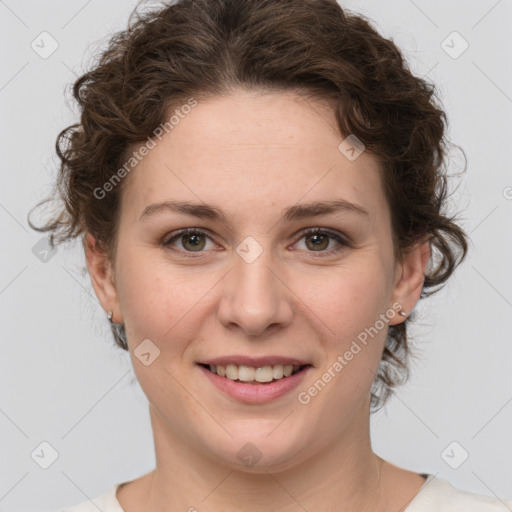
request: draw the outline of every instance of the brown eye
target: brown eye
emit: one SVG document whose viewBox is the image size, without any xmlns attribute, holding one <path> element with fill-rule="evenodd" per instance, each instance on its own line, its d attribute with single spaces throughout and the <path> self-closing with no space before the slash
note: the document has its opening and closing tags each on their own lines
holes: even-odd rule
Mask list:
<svg viewBox="0 0 512 512">
<path fill-rule="evenodd" d="M 181 235 L 183 241 L 182 244 L 185 249 L 189 250 L 190 247 L 192 251 L 200 250 L 199 251 L 203 249 L 205 245 L 204 235 L 200 234 L 188 234 L 184 235 Z"/>
<path fill-rule="evenodd" d="M 194 229 L 188 229 L 180 231 L 163 243 L 165 247 L 175 245 L 175 242 L 180 241 L 178 248 L 188 252 L 203 252 L 209 239 L 211 241 L 210 237 L 201 231 Z"/>
<path fill-rule="evenodd" d="M 350 247 L 350 243 L 337 233 L 318 228 L 314 228 L 304 232 L 301 240 L 304 239 L 307 252 L 325 253 L 330 254 L 344 249 Z"/>
<path fill-rule="evenodd" d="M 325 249 L 329 246 L 330 236 L 325 234 L 317 233 L 313 233 L 305 236 L 306 244 L 309 249 L 316 250 L 318 249 L 321 250 Z M 310 239 L 310 243 L 307 242 Z"/>
</svg>

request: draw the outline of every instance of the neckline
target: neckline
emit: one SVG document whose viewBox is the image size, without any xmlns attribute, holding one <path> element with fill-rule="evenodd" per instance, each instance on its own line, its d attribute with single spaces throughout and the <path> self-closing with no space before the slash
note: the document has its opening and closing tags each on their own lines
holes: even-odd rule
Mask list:
<svg viewBox="0 0 512 512">
<path fill-rule="evenodd" d="M 403 512 L 412 512 L 414 511 L 409 507 L 418 505 L 420 502 L 420 500 L 423 500 L 425 495 L 423 493 L 426 487 L 435 479 L 435 475 L 433 474 L 420 473 L 420 476 L 427 478 L 416 494 L 407 505 Z"/>
<path fill-rule="evenodd" d="M 423 491 L 430 483 L 435 477 L 435 474 L 423 473 L 418 473 L 421 477 L 425 478 L 425 481 L 414 497 L 412 499 L 404 510 L 404 512 L 408 512 L 411 506 L 417 504 Z M 111 512 L 125 512 L 117 498 L 117 493 L 120 488 L 125 485 L 133 481 L 134 480 L 127 481 L 113 485 L 111 489 L 111 495 L 113 503 L 118 510 L 115 510 Z"/>
</svg>

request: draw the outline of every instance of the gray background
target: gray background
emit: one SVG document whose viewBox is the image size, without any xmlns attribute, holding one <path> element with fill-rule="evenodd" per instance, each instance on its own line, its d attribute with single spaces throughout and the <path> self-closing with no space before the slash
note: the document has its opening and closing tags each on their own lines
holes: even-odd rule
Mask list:
<svg viewBox="0 0 512 512">
<path fill-rule="evenodd" d="M 53 144 L 59 131 L 75 120 L 66 88 L 91 60 L 113 31 L 123 28 L 136 1 L 58 1 L 47 2 L 0 0 L 2 63 L 0 67 L 1 151 L 0 221 L 2 240 L 0 286 L 1 341 L 0 456 L 0 511 L 53 511 L 103 493 L 110 485 L 139 476 L 155 467 L 147 400 L 135 381 L 127 354 L 114 348 L 103 312 L 82 269 L 85 262 L 78 245 L 60 248 L 43 262 L 32 251 L 44 236 L 31 230 L 25 219 L 30 208 L 48 194 L 58 166 Z M 471 254 L 444 291 L 418 306 L 421 316 L 414 331 L 416 351 L 412 379 L 371 422 L 374 450 L 389 461 L 411 470 L 436 474 L 464 490 L 512 498 L 512 384 L 511 380 L 512 256 L 512 177 L 510 159 L 510 116 L 512 104 L 511 57 L 512 2 L 508 0 L 453 1 L 399 0 L 388 2 L 368 0 L 341 2 L 345 6 L 373 18 L 382 33 L 393 38 L 406 53 L 412 70 L 435 81 L 450 119 L 449 138 L 467 151 L 468 167 L 453 198 L 456 208 L 463 211 L 463 226 L 472 238 Z M 40 467 L 30 455 L 46 440 L 58 453 L 58 458 L 47 470 Z M 469 48 L 455 59 L 440 44 L 455 30 L 469 43 Z M 56 51 L 45 59 L 31 48 L 32 40 L 44 51 L 51 49 L 50 40 L 38 36 L 45 30 L 59 43 Z M 461 52 L 463 41 L 452 35 L 446 42 L 452 54 Z M 464 162 L 454 152 L 453 171 L 460 170 Z M 40 463 L 49 462 L 49 449 L 43 447 L 44 457 L 33 456 Z M 461 459 L 465 449 L 470 457 L 455 470 Z M 455 440 L 459 445 L 444 451 Z"/>
</svg>

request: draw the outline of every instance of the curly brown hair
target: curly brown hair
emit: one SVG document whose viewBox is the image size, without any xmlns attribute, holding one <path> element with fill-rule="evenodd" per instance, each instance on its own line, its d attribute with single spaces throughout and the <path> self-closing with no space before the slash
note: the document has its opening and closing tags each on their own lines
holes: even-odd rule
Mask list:
<svg viewBox="0 0 512 512">
<path fill-rule="evenodd" d="M 51 246 L 80 236 L 85 249 L 85 234 L 90 232 L 114 263 L 120 199 L 126 180 L 99 200 L 95 191 L 109 181 L 126 159 L 134 145 L 154 136 L 155 128 L 165 122 L 171 110 L 193 97 L 199 100 L 228 93 L 236 88 L 258 88 L 264 91 L 293 90 L 333 102 L 340 134 L 354 134 L 381 163 L 383 185 L 391 212 L 395 257 L 400 258 L 421 239 L 428 237 L 432 254 L 425 277 L 421 299 L 440 289 L 466 255 L 468 245 L 465 233 L 445 211 L 448 194 L 447 165 L 446 116 L 437 98 L 435 86 L 412 74 L 400 51 L 392 41 L 382 37 L 365 17 L 342 9 L 336 0 L 179 0 L 154 11 L 141 14 L 135 9 L 130 16 L 127 29 L 114 34 L 92 69 L 77 79 L 73 87 L 73 95 L 80 108 L 80 121 L 62 130 L 57 139 L 56 150 L 61 163 L 55 193 L 64 204 L 44 226 L 31 228 L 50 233 L 49 239 Z M 380 366 L 372 389 L 371 405 L 374 412 L 383 405 L 394 387 L 407 379 L 409 350 L 407 332 L 408 318 L 405 322 L 390 326 Z M 127 351 L 125 326 L 113 324 L 112 330 L 116 343 Z"/>
</svg>

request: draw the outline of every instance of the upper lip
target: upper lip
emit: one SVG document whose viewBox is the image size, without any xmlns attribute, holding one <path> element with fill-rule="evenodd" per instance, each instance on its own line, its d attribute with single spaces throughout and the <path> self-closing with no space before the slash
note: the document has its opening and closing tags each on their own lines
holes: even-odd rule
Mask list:
<svg viewBox="0 0 512 512">
<path fill-rule="evenodd" d="M 287 365 L 302 366 L 311 364 L 306 361 L 284 356 L 273 356 L 255 357 L 239 355 L 233 355 L 229 356 L 223 356 L 202 361 L 198 363 L 215 366 L 216 365 L 225 366 L 229 364 L 248 366 L 258 368 L 266 366 L 281 365 Z"/>
</svg>

